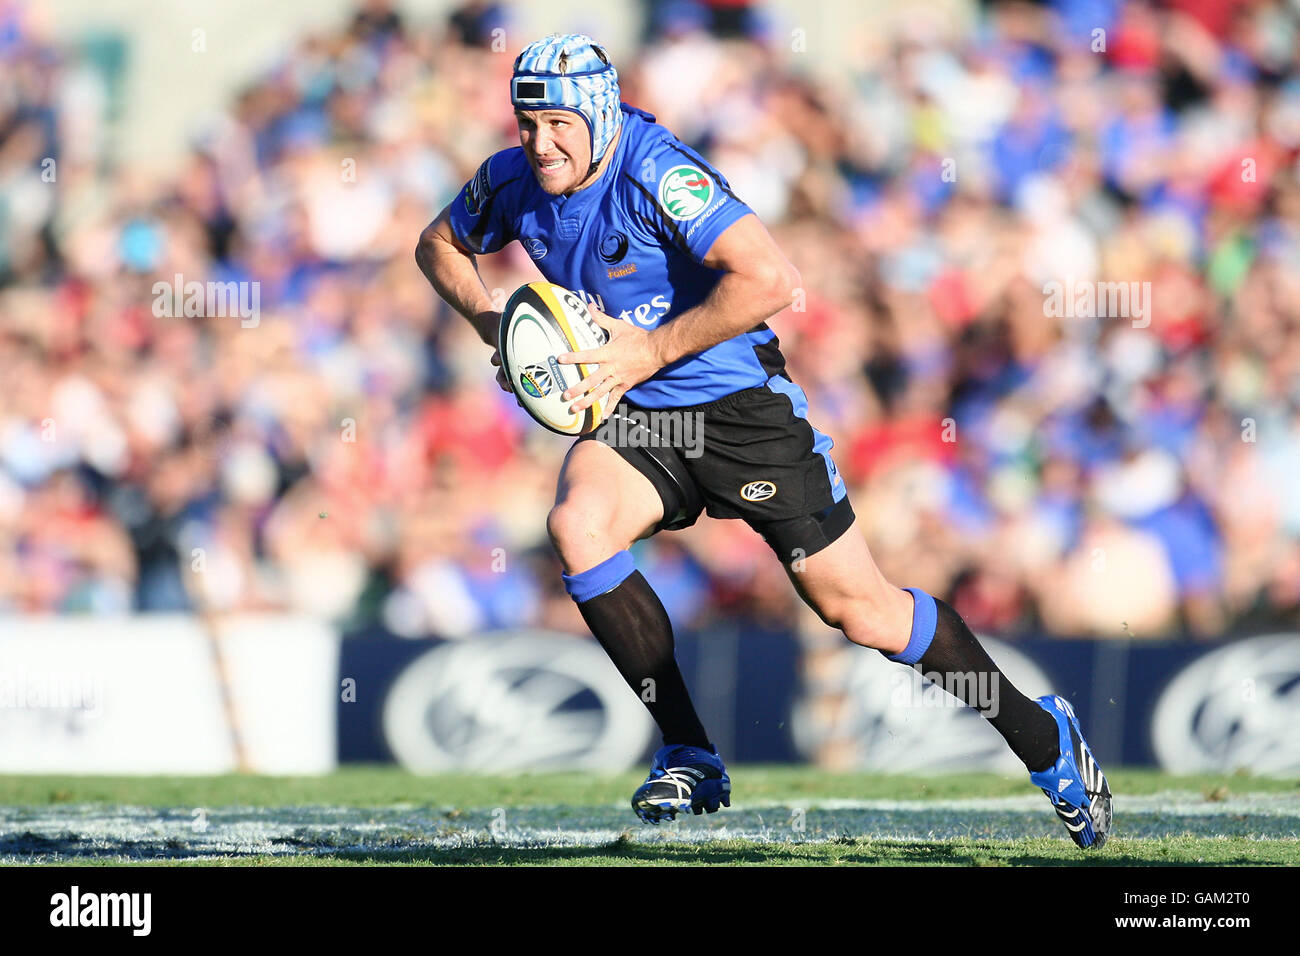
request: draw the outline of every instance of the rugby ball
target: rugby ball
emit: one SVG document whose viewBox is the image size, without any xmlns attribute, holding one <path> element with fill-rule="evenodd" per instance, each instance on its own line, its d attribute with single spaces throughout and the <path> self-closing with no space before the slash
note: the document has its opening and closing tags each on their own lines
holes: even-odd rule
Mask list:
<svg viewBox="0 0 1300 956">
<path fill-rule="evenodd" d="M 568 410 L 572 402 L 561 399 L 562 393 L 585 378 L 599 367 L 593 364 L 559 365 L 557 355 L 595 348 L 605 344 L 609 333 L 594 321 L 582 299 L 570 290 L 545 281 L 535 281 L 522 286 L 513 293 L 502 312 L 499 334 L 499 350 L 506 377 L 521 404 L 536 421 L 550 430 L 563 435 L 580 435 L 600 425 L 605 403 L 603 398 L 575 414 Z"/>
</svg>

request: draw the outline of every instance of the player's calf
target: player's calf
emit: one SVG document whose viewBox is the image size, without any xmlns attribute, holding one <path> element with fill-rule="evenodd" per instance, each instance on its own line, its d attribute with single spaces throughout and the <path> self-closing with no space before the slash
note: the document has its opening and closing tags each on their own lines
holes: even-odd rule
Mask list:
<svg viewBox="0 0 1300 956">
<path fill-rule="evenodd" d="M 836 541 L 805 561 L 801 572 L 790 566 L 792 580 L 805 600 L 826 622 L 842 628 L 849 641 L 876 649 L 894 661 L 917 667 L 925 676 L 938 675 L 945 689 L 976 709 L 992 723 L 1031 772 L 1049 768 L 1059 755 L 1057 727 L 1054 720 L 1008 681 L 955 610 L 915 587 L 899 590 L 888 583 L 876 565 L 862 536 L 851 528 Z M 993 687 L 992 701 L 984 692 Z"/>
<path fill-rule="evenodd" d="M 906 646 L 912 618 L 912 599 L 907 593 L 890 584 L 876 566 L 866 543 L 855 523 L 814 554 L 801 540 L 797 559 L 786 563 L 787 572 L 798 593 L 824 623 L 842 631 L 850 642 L 889 653 L 897 653 Z"/>
<path fill-rule="evenodd" d="M 802 563 L 802 569 L 789 565 L 790 576 L 801 595 L 828 625 L 840 628 L 851 642 L 880 651 L 893 661 L 916 667 L 923 675 L 976 710 L 995 727 L 1041 787 L 1050 776 L 1062 793 L 1048 795 L 1079 846 L 1100 846 L 1110 825 L 1110 797 L 1105 780 L 1085 744 L 1075 722 L 1071 739 L 1052 710 L 1024 696 L 1001 672 L 955 609 L 919 589 L 897 590 L 883 578 L 860 535 L 848 533 Z"/>
<path fill-rule="evenodd" d="M 866 598 L 842 597 L 820 604 L 819 614 L 827 625 L 840 629 L 849 641 L 860 646 L 877 650 L 887 654 L 896 654 L 906 647 L 912 614 L 912 602 L 907 592 L 891 587 L 884 593 L 878 593 Z"/>
<path fill-rule="evenodd" d="M 566 569 L 563 584 L 593 634 L 631 690 L 639 697 L 660 729 L 665 745 L 697 747 L 712 752 L 706 732 L 700 722 L 675 659 L 673 628 L 661 601 L 637 568 L 628 546 L 636 539 L 652 531 L 664 511 L 649 482 L 609 448 L 594 441 L 575 444 L 561 476 L 557 503 L 548 516 L 548 531 Z M 709 796 L 712 783 L 699 793 Z"/>
</svg>

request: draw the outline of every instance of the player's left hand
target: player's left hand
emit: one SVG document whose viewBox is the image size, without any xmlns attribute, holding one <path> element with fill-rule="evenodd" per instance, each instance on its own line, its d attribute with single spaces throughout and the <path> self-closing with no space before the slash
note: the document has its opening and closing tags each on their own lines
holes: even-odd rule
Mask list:
<svg viewBox="0 0 1300 956">
<path fill-rule="evenodd" d="M 660 370 L 664 364 L 649 333 L 645 330 L 615 319 L 589 304 L 588 310 L 593 319 L 609 332 L 609 340 L 602 347 L 557 355 L 557 361 L 562 364 L 599 364 L 598 369 L 562 394 L 564 401 L 576 399 L 570 407 L 573 412 L 579 412 L 605 396 L 610 396 L 604 408 L 614 409 L 627 390 L 648 379 Z"/>
</svg>

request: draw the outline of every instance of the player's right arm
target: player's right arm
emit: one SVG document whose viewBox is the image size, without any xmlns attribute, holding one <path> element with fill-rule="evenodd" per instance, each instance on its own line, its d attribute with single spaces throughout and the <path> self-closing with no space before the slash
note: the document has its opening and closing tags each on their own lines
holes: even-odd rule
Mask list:
<svg viewBox="0 0 1300 956">
<path fill-rule="evenodd" d="M 507 189 L 520 180 L 528 167 L 519 148 L 497 152 L 483 162 L 475 174 L 455 198 L 421 234 L 415 253 L 418 266 L 439 295 L 470 322 L 482 341 L 496 349 L 500 317 L 478 272 L 476 255 L 495 252 L 516 237 L 511 205 L 518 192 Z M 498 367 L 497 382 L 505 390 L 510 390 L 500 366 L 499 352 L 494 351 L 491 362 Z"/>
<path fill-rule="evenodd" d="M 438 294 L 469 321 L 481 339 L 494 349 L 490 362 L 496 367 L 496 382 L 503 391 L 511 391 L 502 366 L 498 345 L 500 313 L 492 308 L 491 299 L 478 272 L 475 255 L 459 243 L 449 223 L 448 208 L 422 231 L 415 253 L 416 263 Z"/>
<path fill-rule="evenodd" d="M 496 347 L 500 313 L 492 308 L 492 301 L 478 271 L 476 256 L 457 239 L 450 225 L 448 207 L 422 231 L 415 253 L 416 262 L 439 296 L 468 320 L 485 343 Z"/>
</svg>

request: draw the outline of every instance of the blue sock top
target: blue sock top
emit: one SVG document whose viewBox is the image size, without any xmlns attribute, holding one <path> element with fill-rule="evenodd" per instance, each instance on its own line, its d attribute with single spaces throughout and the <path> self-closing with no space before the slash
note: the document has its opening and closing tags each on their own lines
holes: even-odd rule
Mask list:
<svg viewBox="0 0 1300 956">
<path fill-rule="evenodd" d="M 911 634 L 907 646 L 897 655 L 887 656 L 890 660 L 906 664 L 910 666 L 916 664 L 928 649 L 934 637 L 937 624 L 937 607 L 933 597 L 920 589 L 906 588 L 914 597 L 914 607 Z"/>
<path fill-rule="evenodd" d="M 565 589 L 576 603 L 581 603 L 607 592 L 616 587 L 635 571 L 635 561 L 630 551 L 622 550 L 594 567 L 574 575 L 562 574 Z"/>
</svg>

